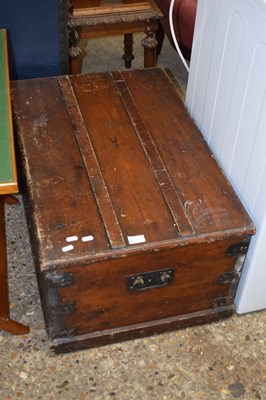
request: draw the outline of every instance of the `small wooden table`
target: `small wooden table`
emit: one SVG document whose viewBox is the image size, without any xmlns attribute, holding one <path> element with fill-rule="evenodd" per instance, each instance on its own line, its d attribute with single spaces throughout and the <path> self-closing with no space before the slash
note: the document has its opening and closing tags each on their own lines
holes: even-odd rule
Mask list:
<svg viewBox="0 0 266 400">
<path fill-rule="evenodd" d="M 156 51 L 157 41 L 155 36 L 158 29 L 158 20 L 164 17 L 157 5 L 152 0 L 140 2 L 124 3 L 117 2 L 113 3 L 101 1 L 98 7 L 75 8 L 75 1 L 71 0 L 74 6 L 73 16 L 68 19 L 68 25 L 70 42 L 69 55 L 69 65 L 70 73 L 75 74 L 80 72 L 80 63 L 81 51 L 78 46 L 78 41 L 82 38 L 90 39 L 102 36 L 115 35 L 124 35 L 124 53 L 123 58 L 125 61 L 125 67 L 130 69 L 131 63 L 134 58 L 132 54 L 133 40 L 133 33 L 141 32 L 145 32 L 146 36 L 142 41 L 144 49 L 144 67 L 148 68 L 156 66 Z"/>
<path fill-rule="evenodd" d="M 14 334 L 23 334 L 29 332 L 29 328 L 26 326 L 11 319 L 9 314 L 8 285 L 7 265 L 6 244 L 5 221 L 5 204 L 15 204 L 19 201 L 11 194 L 18 193 L 18 186 L 15 159 L 11 109 L 8 66 L 7 57 L 6 30 L 0 30 L 0 91 L 1 95 L 0 100 L 0 330 L 4 330 Z"/>
</svg>

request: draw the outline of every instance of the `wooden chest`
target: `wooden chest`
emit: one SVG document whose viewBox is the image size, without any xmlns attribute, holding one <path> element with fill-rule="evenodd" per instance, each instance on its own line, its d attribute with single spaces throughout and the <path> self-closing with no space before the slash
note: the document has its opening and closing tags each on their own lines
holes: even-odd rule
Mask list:
<svg viewBox="0 0 266 400">
<path fill-rule="evenodd" d="M 90 347 L 213 321 L 230 316 L 234 309 L 234 296 L 251 236 L 255 231 L 252 223 L 200 134 L 189 117 L 171 81 L 163 69 L 155 69 L 76 76 L 68 76 L 13 82 L 12 89 L 14 112 L 18 129 L 19 143 L 27 189 L 28 216 L 45 319 L 52 347 L 58 352 Z"/>
</svg>

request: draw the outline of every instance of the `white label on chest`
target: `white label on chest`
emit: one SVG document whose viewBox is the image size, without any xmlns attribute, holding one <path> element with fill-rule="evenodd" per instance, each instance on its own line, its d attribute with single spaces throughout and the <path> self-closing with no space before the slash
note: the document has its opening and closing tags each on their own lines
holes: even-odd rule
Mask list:
<svg viewBox="0 0 266 400">
<path fill-rule="evenodd" d="M 74 246 L 73 245 L 69 245 L 62 248 L 63 253 L 64 252 L 67 252 L 73 250 L 74 248 Z"/>
<path fill-rule="evenodd" d="M 94 237 L 91 235 L 87 235 L 89 236 L 83 236 L 81 240 L 83 241 L 81 242 L 88 242 L 94 240 Z"/>
<path fill-rule="evenodd" d="M 129 244 L 135 244 L 142 243 L 146 242 L 145 236 L 143 234 L 141 235 L 129 236 L 127 237 L 128 239 Z"/>
<path fill-rule="evenodd" d="M 76 236 L 70 236 L 66 238 L 66 241 L 69 242 L 77 241 L 78 239 L 78 237 Z"/>
</svg>

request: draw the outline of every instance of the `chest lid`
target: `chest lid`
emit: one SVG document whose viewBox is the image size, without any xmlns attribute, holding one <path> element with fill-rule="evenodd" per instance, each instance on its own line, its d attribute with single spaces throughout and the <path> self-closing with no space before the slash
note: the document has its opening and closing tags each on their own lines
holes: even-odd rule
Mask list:
<svg viewBox="0 0 266 400">
<path fill-rule="evenodd" d="M 18 127 L 21 152 L 27 177 L 34 222 L 44 269 L 48 268 L 56 262 L 63 263 L 106 256 L 116 253 L 152 248 L 158 243 L 181 244 L 185 241 L 206 240 L 211 237 L 217 238 L 231 234 L 252 234 L 255 228 L 214 158 L 202 136 L 190 118 L 171 81 L 163 70 L 155 69 L 50 78 L 13 82 L 13 103 Z"/>
</svg>

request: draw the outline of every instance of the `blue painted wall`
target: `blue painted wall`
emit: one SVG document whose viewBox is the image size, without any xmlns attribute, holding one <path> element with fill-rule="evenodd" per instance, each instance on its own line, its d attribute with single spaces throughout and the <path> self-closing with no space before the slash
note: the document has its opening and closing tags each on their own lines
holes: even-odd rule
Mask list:
<svg viewBox="0 0 266 400">
<path fill-rule="evenodd" d="M 61 73 L 60 64 L 59 18 L 58 15 L 58 0 L 0 0 L 0 28 L 4 28 L 8 29 L 10 70 L 11 79 L 23 79 L 57 75 Z"/>
</svg>

